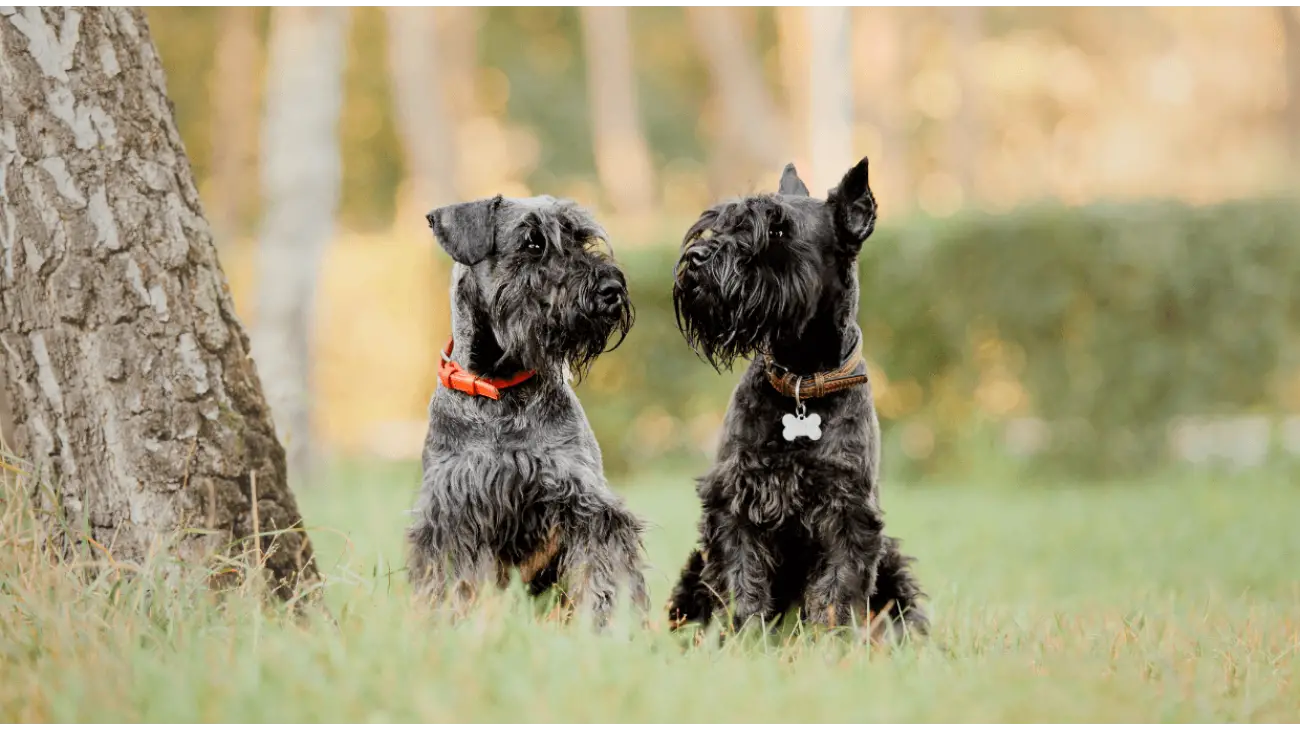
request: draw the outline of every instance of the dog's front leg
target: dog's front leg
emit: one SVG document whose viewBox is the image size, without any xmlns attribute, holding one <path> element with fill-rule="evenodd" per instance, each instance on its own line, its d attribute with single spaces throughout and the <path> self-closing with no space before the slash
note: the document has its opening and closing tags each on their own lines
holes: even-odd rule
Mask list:
<svg viewBox="0 0 1300 730">
<path fill-rule="evenodd" d="M 814 534 L 824 555 L 811 578 L 805 601 L 805 614 L 809 620 L 832 627 L 853 625 L 855 616 L 860 622 L 867 619 L 869 599 L 874 590 L 879 564 L 884 551 L 883 522 L 877 512 L 867 504 L 860 508 L 827 510 L 813 517 Z"/>
<path fill-rule="evenodd" d="M 739 631 L 753 618 L 764 624 L 771 614 L 772 592 L 771 584 L 776 560 L 757 527 L 733 518 L 731 525 L 724 525 L 720 531 L 721 550 L 726 556 L 725 564 L 718 565 L 733 603 L 732 626 L 735 631 Z"/>
<path fill-rule="evenodd" d="M 633 607 L 640 613 L 643 623 L 648 620 L 649 598 L 642 569 L 640 522 L 620 504 L 603 503 L 593 512 L 589 510 L 574 511 L 575 519 L 566 531 L 569 539 L 562 566 L 562 578 L 579 613 L 588 616 L 598 630 L 607 625 L 616 603 L 621 585 L 627 585 Z"/>
<path fill-rule="evenodd" d="M 461 615 L 497 573 L 498 562 L 491 548 L 477 537 L 484 532 L 483 526 L 473 520 L 473 511 L 457 500 L 447 498 L 453 492 L 438 481 L 440 474 L 432 471 L 425 478 L 425 484 L 414 512 L 415 522 L 408 531 L 408 561 L 409 579 L 420 602 L 440 607 L 449 602 L 455 614 Z"/>
<path fill-rule="evenodd" d="M 451 547 L 441 544 L 437 539 L 438 531 L 427 525 L 412 529 L 409 563 L 410 578 L 418 600 L 439 607 L 449 603 L 454 615 L 461 616 L 480 594 L 483 587 L 491 582 L 498 571 L 498 561 L 486 546 L 469 549 L 465 546 Z"/>
</svg>

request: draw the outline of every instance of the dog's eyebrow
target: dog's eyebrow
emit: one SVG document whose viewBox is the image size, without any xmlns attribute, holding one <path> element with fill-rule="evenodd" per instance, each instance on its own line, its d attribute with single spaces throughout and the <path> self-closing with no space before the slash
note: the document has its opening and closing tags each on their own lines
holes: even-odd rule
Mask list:
<svg viewBox="0 0 1300 730">
<path fill-rule="evenodd" d="M 612 243 L 606 236 L 597 234 L 589 235 L 582 239 L 582 246 L 584 250 L 597 250 L 606 255 L 613 256 L 614 252 Z"/>
</svg>

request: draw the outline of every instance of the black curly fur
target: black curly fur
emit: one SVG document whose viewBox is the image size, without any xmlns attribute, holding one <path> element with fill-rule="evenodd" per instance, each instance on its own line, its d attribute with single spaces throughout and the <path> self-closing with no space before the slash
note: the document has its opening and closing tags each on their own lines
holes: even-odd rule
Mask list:
<svg viewBox="0 0 1300 730">
<path fill-rule="evenodd" d="M 842 626 L 884 612 L 892 629 L 905 634 L 927 634 L 929 621 L 919 601 L 924 597 L 896 540 L 884 535 L 883 513 L 878 504 L 879 429 L 869 384 L 809 401 L 808 410 L 822 416 L 822 439 L 783 439 L 782 416 L 795 411 L 795 401 L 777 392 L 767 380 L 762 359 L 756 357 L 742 377 L 731 400 L 715 464 L 696 486 L 702 503 L 699 547 L 690 555 L 669 603 L 670 624 L 706 623 L 729 602 L 736 627 L 751 619 L 773 621 L 797 605 L 806 621 Z M 837 368 L 859 348 L 857 254 L 874 227 L 876 208 L 863 159 L 824 200 L 811 198 L 791 166 L 787 167 L 778 193 L 727 201 L 705 212 L 686 234 L 673 289 L 678 324 L 688 343 L 715 368 L 729 368 L 736 359 L 764 353 L 795 373 L 805 375 Z"/>
</svg>

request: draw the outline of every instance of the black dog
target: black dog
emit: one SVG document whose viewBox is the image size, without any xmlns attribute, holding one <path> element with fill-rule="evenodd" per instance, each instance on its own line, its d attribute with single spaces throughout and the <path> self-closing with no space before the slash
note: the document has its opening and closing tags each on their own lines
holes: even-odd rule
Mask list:
<svg viewBox="0 0 1300 730">
<path fill-rule="evenodd" d="M 880 443 L 878 422 L 861 352 L 861 333 L 856 321 L 858 302 L 857 255 L 874 227 L 877 206 L 868 184 L 868 161 L 864 158 L 823 201 L 811 197 L 791 164 L 784 171 L 777 195 L 758 195 L 723 203 L 705 212 L 685 236 L 673 292 L 678 325 L 690 346 L 717 368 L 730 368 L 736 359 L 757 354 L 733 393 L 714 467 L 697 483 L 703 509 L 699 547 L 690 557 L 668 606 L 673 627 L 692 621 L 706 624 L 728 598 L 734 602 L 733 625 L 739 627 L 754 617 L 768 623 L 798 605 L 805 620 L 841 627 L 878 616 L 874 628 L 905 634 L 927 634 L 928 619 L 917 601 L 923 596 L 896 541 L 886 536 L 878 499 Z"/>
</svg>

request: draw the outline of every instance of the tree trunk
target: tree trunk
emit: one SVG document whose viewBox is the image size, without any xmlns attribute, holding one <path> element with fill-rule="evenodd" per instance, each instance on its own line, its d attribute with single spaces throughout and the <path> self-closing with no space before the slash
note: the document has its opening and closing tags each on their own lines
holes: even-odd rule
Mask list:
<svg viewBox="0 0 1300 730">
<path fill-rule="evenodd" d="M 1285 66 L 1286 100 L 1283 122 L 1293 181 L 1300 180 L 1300 17 L 1295 7 L 1278 7 L 1277 11 L 1283 28 Z"/>
<path fill-rule="evenodd" d="M 385 9 L 388 32 L 388 59 L 397 129 L 405 152 L 406 178 L 397 206 L 397 221 L 399 228 L 424 229 L 423 215 L 433 208 L 456 201 L 456 147 L 455 124 L 448 110 L 447 91 L 444 84 L 443 53 L 433 8 L 390 7 Z"/>
<path fill-rule="evenodd" d="M 806 8 L 790 6 L 781 6 L 774 9 L 777 37 L 778 55 L 789 123 L 791 159 L 800 170 L 810 170 L 807 147 L 809 118 L 809 104 L 807 79 L 809 62 Z"/>
<path fill-rule="evenodd" d="M 615 211 L 621 215 L 642 216 L 651 213 L 654 201 L 654 170 L 640 121 L 636 92 L 636 78 L 633 70 L 631 42 L 626 8 L 589 6 L 580 9 L 587 81 L 597 172 L 602 185 Z"/>
<path fill-rule="evenodd" d="M 12 411 L 9 401 L 6 373 L 7 367 L 3 350 L 0 348 L 0 454 L 6 453 L 13 445 L 14 436 L 13 432 L 14 426 L 12 418 Z"/>
<path fill-rule="evenodd" d="M 473 88 L 472 81 L 463 84 L 461 79 L 471 71 L 476 48 L 477 25 L 471 8 L 410 8 L 389 7 L 385 9 L 388 29 L 388 58 L 397 131 L 405 153 L 406 178 L 401 188 L 395 211 L 394 230 L 426 244 L 433 274 L 430 287 L 447 286 L 451 263 L 435 253 L 436 246 L 429 238 L 424 215 L 434 208 L 459 200 L 460 174 L 458 156 L 459 123 L 473 100 L 458 98 L 454 91 L 459 88 Z M 430 318 L 442 332 L 430 331 L 431 338 L 449 334 L 450 309 L 446 297 L 434 297 Z M 426 359 L 427 368 L 421 378 L 422 392 L 431 392 L 436 388 L 439 359 L 435 356 Z M 455 28 L 446 28 L 448 20 L 454 22 Z"/>
<path fill-rule="evenodd" d="M 438 30 L 437 38 L 442 46 L 440 57 L 443 63 L 442 73 L 448 92 L 448 108 L 450 116 L 459 123 L 473 117 L 479 113 L 479 101 L 476 94 L 475 74 L 478 64 L 480 31 L 485 21 L 486 10 L 474 7 L 460 6 L 447 6 L 435 9 L 435 20 Z"/>
<path fill-rule="evenodd" d="M 982 18 L 980 7 L 950 7 L 945 11 L 949 18 L 951 38 L 950 46 L 953 72 L 956 76 L 960 101 L 955 115 L 947 121 L 947 140 L 949 164 L 961 188 L 963 201 L 968 204 L 974 200 L 977 191 L 978 157 L 982 136 L 976 98 L 977 83 L 973 75 L 976 51 L 980 39 Z"/>
<path fill-rule="evenodd" d="M 245 231 L 256 192 L 249 183 L 256 175 L 258 107 L 258 75 L 261 47 L 256 28 L 257 8 L 231 6 L 220 9 L 221 19 L 213 76 L 212 179 L 209 214 L 220 248 L 232 237 Z"/>
<path fill-rule="evenodd" d="M 0 8 L 0 314 L 0 340 L 16 425 L 15 447 L 37 470 L 35 499 L 67 554 L 85 535 L 122 562 L 141 562 L 156 544 L 186 527 L 210 528 L 215 533 L 179 535 L 175 547 L 183 559 L 202 560 L 235 538 L 295 527 L 302 521 L 287 483 L 284 460 L 215 251 L 166 93 L 163 73 L 143 13 L 137 9 Z M 296 579 L 316 576 L 306 535 L 296 532 L 261 540 L 272 572 L 286 596 Z"/>
<path fill-rule="evenodd" d="M 855 80 L 854 95 L 857 118 L 875 128 L 879 135 L 879 149 L 865 148 L 861 151 L 872 156 L 872 187 L 878 199 L 885 202 L 892 215 L 908 210 L 911 184 L 909 177 L 910 151 L 908 128 L 910 108 L 907 102 L 907 82 L 903 49 L 905 24 L 901 8 L 856 8 L 853 12 L 853 63 Z"/>
<path fill-rule="evenodd" d="M 915 188 L 913 171 L 912 138 L 909 132 L 911 111 L 907 90 L 911 72 L 908 21 L 907 8 L 879 8 L 877 14 L 882 16 L 881 21 L 887 25 L 885 32 L 893 41 L 889 49 L 883 97 L 894 101 L 884 113 L 882 138 L 886 153 L 885 158 L 894 182 L 895 209 L 904 213 L 912 208 Z"/>
<path fill-rule="evenodd" d="M 850 49 L 851 21 L 848 8 L 808 7 L 807 12 L 810 52 L 809 75 L 809 151 L 811 170 L 808 179 L 812 191 L 821 196 L 838 182 L 841 174 L 858 161 L 853 156 L 853 122 L 852 67 Z"/>
<path fill-rule="evenodd" d="M 261 154 L 264 211 L 259 245 L 257 314 L 253 337 L 256 359 L 280 438 L 285 442 L 291 478 L 300 484 L 314 460 L 311 437 L 311 374 L 310 359 L 317 284 L 326 249 L 334 232 L 342 169 L 337 129 L 341 108 L 347 8 L 282 7 L 273 9 Z"/>
<path fill-rule="evenodd" d="M 475 74 L 479 55 L 479 35 L 486 10 L 475 7 L 448 6 L 426 10 L 434 27 L 427 39 L 407 39 L 409 43 L 426 42 L 437 47 L 437 65 L 426 73 L 437 79 L 446 127 L 444 140 L 451 153 L 427 179 L 436 180 L 441 173 L 447 190 L 432 192 L 432 196 L 447 195 L 453 202 L 473 194 L 467 167 L 468 150 L 461 149 L 460 140 L 465 138 L 464 125 L 479 114 L 480 106 L 476 94 Z M 409 232 L 429 247 L 435 273 L 429 286 L 445 288 L 449 286 L 451 263 L 430 237 L 423 217 L 433 206 L 435 199 L 421 201 L 407 194 L 407 206 L 398 205 L 396 229 Z M 437 343 L 450 334 L 449 303 L 445 297 L 434 297 L 431 318 L 437 325 L 429 334 Z M 421 392 L 430 394 L 437 386 L 439 361 L 436 356 L 428 359 Z M 394 95 L 408 93 L 404 82 L 394 82 Z M 408 147 L 407 158 L 412 170 L 417 163 L 412 148 Z M 421 134 L 420 120 L 413 117 L 415 134 Z M 398 131 L 405 136 L 404 123 L 399 117 Z"/>
<path fill-rule="evenodd" d="M 722 120 L 722 133 L 716 149 L 728 168 L 740 168 L 737 183 L 761 183 L 769 189 L 790 156 L 786 126 L 766 84 L 761 66 L 747 45 L 735 8 L 711 7 L 691 7 L 686 10 L 696 44 L 709 71 Z M 752 179 L 755 173 L 765 175 L 760 179 Z M 726 194 L 736 194 L 734 188 Z"/>
</svg>

